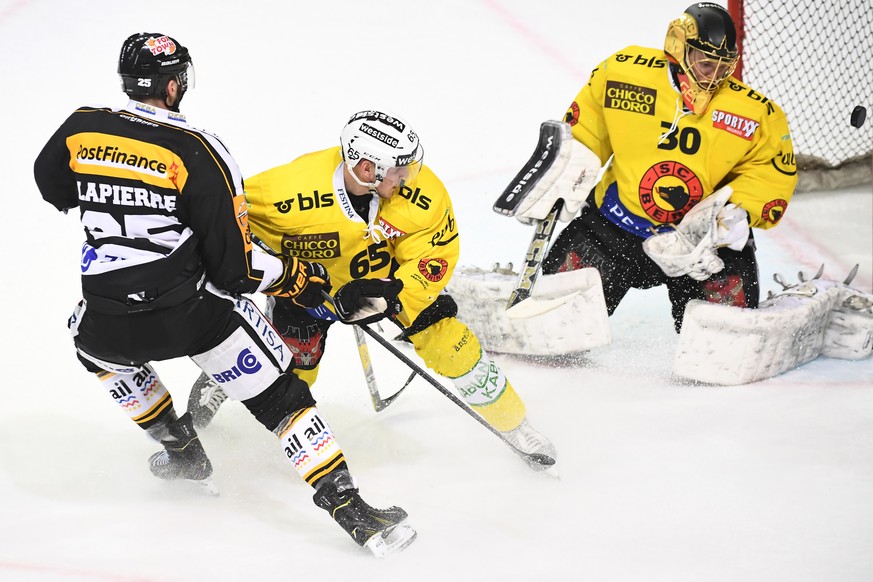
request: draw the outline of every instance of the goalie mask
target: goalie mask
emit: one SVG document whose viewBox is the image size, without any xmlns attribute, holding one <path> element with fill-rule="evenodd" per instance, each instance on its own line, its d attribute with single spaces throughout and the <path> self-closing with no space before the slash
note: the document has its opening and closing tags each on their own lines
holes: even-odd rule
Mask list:
<svg viewBox="0 0 873 582">
<path fill-rule="evenodd" d="M 343 159 L 350 170 L 364 159 L 372 161 L 375 167 L 375 179 L 371 182 L 362 182 L 354 172 L 349 172 L 354 180 L 374 192 L 378 186 L 384 182 L 398 190 L 402 182 L 410 182 L 416 177 L 422 166 L 423 150 L 417 135 L 406 122 L 394 116 L 378 111 L 367 110 L 354 114 L 343 129 L 340 137 Z"/>
<path fill-rule="evenodd" d="M 171 37 L 158 33 L 138 33 L 126 38 L 120 52 L 117 72 L 120 76 L 123 91 L 133 98 L 167 98 L 167 83 L 173 78 L 179 85 L 181 93 L 171 109 L 178 112 L 178 106 L 186 91 L 194 86 L 193 63 L 187 48 Z"/>
<path fill-rule="evenodd" d="M 665 51 L 670 61 L 678 65 L 681 70 L 678 75 L 680 87 L 685 105 L 695 114 L 704 113 L 712 97 L 719 87 L 734 71 L 739 60 L 734 23 L 726 10 L 720 5 L 705 2 L 692 5 L 677 19 L 670 23 L 665 42 Z"/>
</svg>

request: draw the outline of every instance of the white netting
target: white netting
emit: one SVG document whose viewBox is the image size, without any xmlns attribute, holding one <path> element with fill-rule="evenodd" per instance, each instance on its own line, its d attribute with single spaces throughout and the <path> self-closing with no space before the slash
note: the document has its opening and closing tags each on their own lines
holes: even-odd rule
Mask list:
<svg viewBox="0 0 873 582">
<path fill-rule="evenodd" d="M 782 106 L 788 117 L 800 170 L 799 190 L 818 189 L 869 182 L 871 174 L 871 150 L 873 146 L 873 118 L 858 129 L 850 124 L 851 111 L 858 105 L 865 106 L 870 114 L 873 97 L 873 2 L 869 0 L 729 0 L 729 7 L 736 21 L 742 54 L 741 75 L 745 82 Z"/>
</svg>

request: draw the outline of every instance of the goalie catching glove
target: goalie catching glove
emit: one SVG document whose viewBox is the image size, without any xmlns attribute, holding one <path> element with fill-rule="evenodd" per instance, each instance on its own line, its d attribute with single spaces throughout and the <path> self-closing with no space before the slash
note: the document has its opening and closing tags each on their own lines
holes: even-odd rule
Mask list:
<svg viewBox="0 0 873 582">
<path fill-rule="evenodd" d="M 673 231 L 653 235 L 643 242 L 643 250 L 661 269 L 668 277 L 688 276 L 699 281 L 708 280 L 710 276 L 723 270 L 724 264 L 717 254 L 717 248 L 726 247 L 736 251 L 742 250 L 749 237 L 748 213 L 742 208 L 727 202 L 733 192 L 731 186 L 724 186 L 699 203 L 687 213 Z"/>
<path fill-rule="evenodd" d="M 302 261 L 295 257 L 279 256 L 285 266 L 282 275 L 270 286 L 263 291 L 264 294 L 291 299 L 294 304 L 304 308 L 310 308 L 320 306 L 324 301 L 322 291 L 328 293 L 331 288 L 329 275 L 325 267 L 319 263 L 315 262 Z"/>
<path fill-rule="evenodd" d="M 366 324 L 372 323 L 387 317 L 392 317 L 402 311 L 402 305 L 398 298 L 399 293 L 403 288 L 403 281 L 394 279 L 358 279 L 343 285 L 337 292 L 334 298 L 334 303 L 337 314 L 343 323 Z"/>
</svg>

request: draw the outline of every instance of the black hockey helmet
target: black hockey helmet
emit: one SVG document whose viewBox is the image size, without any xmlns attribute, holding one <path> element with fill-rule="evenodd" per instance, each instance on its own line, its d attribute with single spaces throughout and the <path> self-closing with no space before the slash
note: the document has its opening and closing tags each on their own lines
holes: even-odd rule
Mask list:
<svg viewBox="0 0 873 582">
<path fill-rule="evenodd" d="M 124 41 L 119 55 L 118 72 L 121 78 L 123 92 L 133 97 L 166 97 L 167 81 L 174 79 L 179 83 L 183 94 L 189 87 L 193 87 L 193 77 L 192 62 L 188 49 L 171 37 L 158 33 L 135 33 Z"/>
<path fill-rule="evenodd" d="M 691 101 L 696 102 L 695 113 L 700 113 L 697 106 L 701 106 L 704 111 L 711 97 L 725 79 L 733 73 L 739 59 L 736 30 L 730 14 L 720 5 L 709 2 L 701 2 L 689 6 L 681 16 L 670 23 L 665 42 L 665 51 L 669 59 L 678 65 L 691 81 Z"/>
</svg>

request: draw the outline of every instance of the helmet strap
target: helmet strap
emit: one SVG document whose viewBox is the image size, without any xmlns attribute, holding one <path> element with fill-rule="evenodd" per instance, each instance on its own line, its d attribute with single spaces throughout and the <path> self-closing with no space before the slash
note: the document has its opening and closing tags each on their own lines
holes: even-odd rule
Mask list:
<svg viewBox="0 0 873 582">
<path fill-rule="evenodd" d="M 377 194 L 376 189 L 382 181 L 378 177 L 372 182 L 365 182 L 358 178 L 358 177 L 354 171 L 354 167 L 358 164 L 353 165 L 346 161 L 346 165 L 353 180 L 359 185 L 367 188 L 371 194 Z M 375 162 L 370 162 L 374 164 L 375 168 Z"/>
</svg>

